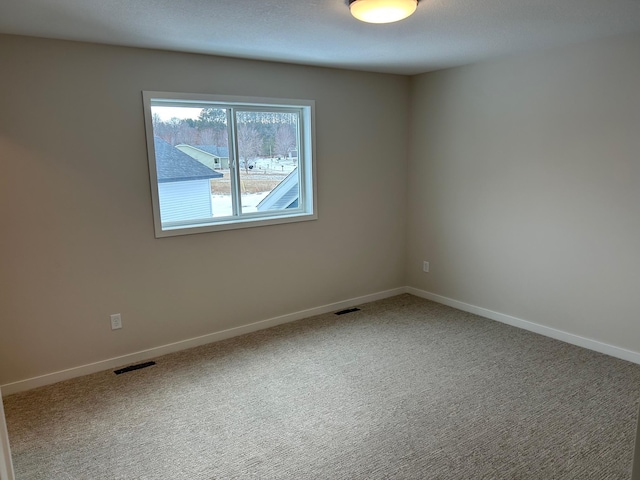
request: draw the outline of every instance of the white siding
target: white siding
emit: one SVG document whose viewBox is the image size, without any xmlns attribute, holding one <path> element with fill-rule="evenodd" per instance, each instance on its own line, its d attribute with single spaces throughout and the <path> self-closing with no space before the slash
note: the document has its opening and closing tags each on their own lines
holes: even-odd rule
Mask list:
<svg viewBox="0 0 640 480">
<path fill-rule="evenodd" d="M 164 183 L 159 183 L 158 188 L 161 219 L 162 223 L 188 220 L 211 217 L 212 213 L 210 189 L 210 183 L 209 179 Z"/>
<path fill-rule="evenodd" d="M 258 211 L 275 210 L 288 209 L 293 203 L 295 208 L 299 206 L 298 199 L 300 195 L 299 180 L 299 173 L 297 169 L 293 171 L 264 198 L 257 207 Z"/>
<path fill-rule="evenodd" d="M 212 169 L 229 169 L 229 161 L 228 157 L 220 157 L 202 150 L 190 145 L 181 144 L 174 147 L 208 167 Z"/>
</svg>

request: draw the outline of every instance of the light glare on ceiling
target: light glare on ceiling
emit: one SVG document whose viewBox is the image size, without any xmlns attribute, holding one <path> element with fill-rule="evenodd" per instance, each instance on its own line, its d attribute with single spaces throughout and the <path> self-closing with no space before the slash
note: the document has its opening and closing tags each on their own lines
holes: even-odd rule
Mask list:
<svg viewBox="0 0 640 480">
<path fill-rule="evenodd" d="M 351 0 L 349 6 L 352 15 L 359 20 L 370 23 L 389 23 L 398 21 L 408 17 L 416 11 L 418 0 Z"/>
</svg>

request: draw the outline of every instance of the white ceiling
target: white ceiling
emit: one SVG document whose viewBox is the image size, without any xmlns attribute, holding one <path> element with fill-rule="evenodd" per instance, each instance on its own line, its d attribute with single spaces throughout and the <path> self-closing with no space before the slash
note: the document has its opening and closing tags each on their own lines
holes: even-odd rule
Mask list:
<svg viewBox="0 0 640 480">
<path fill-rule="evenodd" d="M 535 50 L 597 38 L 640 31 L 640 0 L 421 0 L 416 13 L 408 19 L 394 24 L 378 25 L 364 24 L 351 17 L 346 0 L 0 0 L 0 33 L 4 33 L 191 52 L 392 73 L 414 74 L 499 56 Z"/>
</svg>

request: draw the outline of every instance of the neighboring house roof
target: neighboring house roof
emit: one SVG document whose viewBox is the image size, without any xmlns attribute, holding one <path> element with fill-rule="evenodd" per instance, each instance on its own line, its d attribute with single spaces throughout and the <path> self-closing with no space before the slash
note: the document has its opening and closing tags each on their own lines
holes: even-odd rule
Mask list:
<svg viewBox="0 0 640 480">
<path fill-rule="evenodd" d="M 257 211 L 274 210 L 278 210 L 298 207 L 299 187 L 299 178 L 298 169 L 296 168 L 265 197 L 257 206 Z"/>
<path fill-rule="evenodd" d="M 167 182 L 187 181 L 201 179 L 220 178 L 224 175 L 204 165 L 171 145 L 167 142 L 156 136 L 154 141 L 158 182 L 162 183 Z"/>
<path fill-rule="evenodd" d="M 228 148 L 224 147 L 220 147 L 215 145 L 193 145 L 193 147 L 215 156 L 222 158 L 229 158 L 229 153 Z"/>
</svg>

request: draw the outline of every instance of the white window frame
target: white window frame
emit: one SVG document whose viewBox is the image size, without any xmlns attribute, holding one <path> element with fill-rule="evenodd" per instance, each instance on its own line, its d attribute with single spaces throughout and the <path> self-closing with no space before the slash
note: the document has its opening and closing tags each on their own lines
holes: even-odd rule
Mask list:
<svg viewBox="0 0 640 480">
<path fill-rule="evenodd" d="M 309 100 L 232 96 L 168 92 L 142 91 L 143 101 L 153 215 L 156 238 L 280 224 L 313 220 L 317 220 L 316 175 L 314 139 L 315 135 L 315 101 Z M 164 105 L 177 107 L 196 106 L 207 106 L 224 108 L 231 112 L 230 118 L 234 118 L 233 112 L 237 109 L 241 111 L 271 109 L 288 113 L 295 112 L 299 114 L 299 148 L 298 167 L 300 178 L 299 186 L 300 192 L 297 208 L 262 212 L 245 213 L 238 216 L 240 172 L 235 131 L 235 119 L 229 126 L 229 158 L 231 177 L 231 188 L 235 191 L 234 200 L 233 216 L 195 220 L 186 222 L 174 222 L 163 225 L 161 219 L 151 106 Z"/>
</svg>

